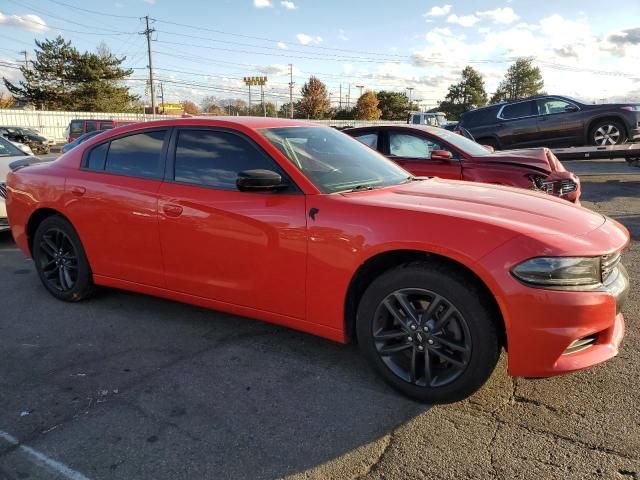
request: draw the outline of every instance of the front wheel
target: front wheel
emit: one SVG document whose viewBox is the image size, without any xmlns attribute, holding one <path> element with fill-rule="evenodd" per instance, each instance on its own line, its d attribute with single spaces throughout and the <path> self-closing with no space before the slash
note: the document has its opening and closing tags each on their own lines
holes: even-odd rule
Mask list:
<svg viewBox="0 0 640 480">
<path fill-rule="evenodd" d="M 447 403 L 462 400 L 482 386 L 494 369 L 499 356 L 500 345 L 494 319 L 483 301 L 483 294 L 475 284 L 455 270 L 444 265 L 421 262 L 401 266 L 386 272 L 372 283 L 365 292 L 359 306 L 356 327 L 360 348 L 373 366 L 389 384 L 408 396 L 425 403 Z"/>
<path fill-rule="evenodd" d="M 73 302 L 89 297 L 93 291 L 92 273 L 83 247 L 79 237 L 71 224 L 63 217 L 55 215 L 47 218 L 38 226 L 33 241 L 33 258 L 37 272 L 44 286 L 52 295 L 61 300 Z"/>
<path fill-rule="evenodd" d="M 626 141 L 626 135 L 624 127 L 620 122 L 613 120 L 606 120 L 596 123 L 591 130 L 591 144 L 597 146 L 606 146 L 622 144 Z"/>
</svg>

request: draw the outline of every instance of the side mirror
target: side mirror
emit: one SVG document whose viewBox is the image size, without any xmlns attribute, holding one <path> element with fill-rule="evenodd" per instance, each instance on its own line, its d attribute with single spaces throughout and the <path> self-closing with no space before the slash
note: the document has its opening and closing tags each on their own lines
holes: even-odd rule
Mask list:
<svg viewBox="0 0 640 480">
<path fill-rule="evenodd" d="M 451 152 L 447 150 L 432 150 L 430 158 L 434 160 L 450 160 L 454 157 L 453 156 Z"/>
<path fill-rule="evenodd" d="M 281 175 L 273 171 L 264 169 L 255 169 L 253 170 L 247 170 L 239 172 L 236 181 L 237 188 L 241 191 L 271 191 L 283 187 Z"/>
<path fill-rule="evenodd" d="M 579 108 L 577 106 L 573 105 L 567 105 L 564 109 L 565 112 L 575 112 L 579 111 Z"/>
<path fill-rule="evenodd" d="M 495 152 L 495 148 L 493 146 L 489 145 L 482 145 L 482 147 L 483 147 L 487 150 L 492 153 Z"/>
</svg>

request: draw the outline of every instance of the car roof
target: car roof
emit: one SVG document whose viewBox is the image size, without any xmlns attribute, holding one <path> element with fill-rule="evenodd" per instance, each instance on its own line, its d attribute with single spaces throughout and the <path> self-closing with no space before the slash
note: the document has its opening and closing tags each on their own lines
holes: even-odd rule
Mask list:
<svg viewBox="0 0 640 480">
<path fill-rule="evenodd" d="M 279 118 L 263 117 L 231 116 L 221 116 L 217 117 L 200 117 L 176 118 L 133 123 L 129 125 L 122 126 L 118 128 L 118 132 L 134 131 L 143 128 L 165 127 L 182 126 L 213 126 L 234 128 L 241 127 L 247 128 L 255 130 L 265 128 L 290 127 L 309 126 L 322 127 L 326 127 L 326 125 L 315 123 L 311 121 Z"/>
</svg>

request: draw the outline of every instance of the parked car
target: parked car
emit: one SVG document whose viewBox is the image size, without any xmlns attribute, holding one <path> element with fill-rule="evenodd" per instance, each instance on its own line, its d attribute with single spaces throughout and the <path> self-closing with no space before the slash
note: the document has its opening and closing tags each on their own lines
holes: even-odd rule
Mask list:
<svg viewBox="0 0 640 480">
<path fill-rule="evenodd" d="M 62 148 L 62 154 L 67 152 L 76 146 L 97 135 L 103 132 L 103 130 L 96 130 L 84 134 L 80 136 L 73 141 L 64 145 Z"/>
<path fill-rule="evenodd" d="M 520 147 L 563 147 L 593 145 L 604 146 L 621 144 L 627 141 L 640 139 L 640 104 L 609 104 L 591 105 L 568 97 L 544 95 L 517 101 L 491 105 L 466 112 L 461 115 L 460 125 L 468 129 L 479 143 L 493 146 L 497 149 Z"/>
<path fill-rule="evenodd" d="M 35 155 L 29 146 L 18 142 L 14 142 L 9 140 L 4 137 L 0 136 L 0 138 L 2 138 L 10 142 L 12 145 L 21 150 L 28 155 Z"/>
<path fill-rule="evenodd" d="M 443 126 L 448 123 L 445 113 L 441 112 L 411 112 L 408 114 L 407 123 L 409 124 L 422 125 L 439 126 Z"/>
<path fill-rule="evenodd" d="M 48 154 L 50 151 L 50 146 L 47 138 L 43 137 L 32 132 L 27 128 L 11 126 L 0 126 L 0 135 L 12 141 L 28 145 L 33 152 L 37 154 Z"/>
<path fill-rule="evenodd" d="M 475 139 L 471 133 L 464 127 L 460 126 L 459 122 L 451 122 L 441 126 L 446 130 L 451 131 L 455 133 L 471 140 L 475 142 Z"/>
<path fill-rule="evenodd" d="M 464 137 L 441 128 L 409 125 L 390 125 L 363 127 L 345 130 L 344 132 L 383 154 L 413 174 L 419 176 L 429 176 L 504 185 L 541 191 L 577 203 L 580 196 L 580 183 L 578 177 L 565 169 L 562 164 L 549 149 L 527 149 L 496 152 Z"/>
<path fill-rule="evenodd" d="M 67 138 L 70 143 L 85 133 L 97 130 L 107 130 L 121 126 L 130 124 L 136 122 L 130 121 L 102 119 L 73 119 L 67 128 Z"/>
<path fill-rule="evenodd" d="M 132 125 L 92 138 L 53 162 L 12 171 L 8 178 L 8 210 L 12 233 L 20 249 L 31 258 L 45 288 L 56 298 L 70 302 L 87 298 L 97 285 L 136 291 L 264 320 L 342 342 L 357 341 L 365 356 L 385 380 L 408 396 L 431 403 L 461 400 L 480 387 L 494 370 L 502 346 L 508 345 L 508 370 L 513 375 L 529 377 L 550 376 L 589 367 L 615 356 L 624 334 L 622 308 L 630 283 L 619 256 L 629 243 L 628 231 L 614 220 L 546 194 L 508 187 L 414 176 L 375 151 L 335 129 L 290 119 L 228 117 L 163 120 Z"/>
<path fill-rule="evenodd" d="M 30 156 L 29 155 L 17 147 L 12 142 L 5 138 L 0 136 L 0 232 L 9 230 L 9 226 L 8 221 L 5 202 L 6 198 L 6 177 L 10 169 L 9 165 L 13 162 L 17 160 L 23 159 Z"/>
<path fill-rule="evenodd" d="M 46 143 L 51 147 L 52 146 L 56 143 L 54 139 L 42 133 L 37 129 L 30 127 L 29 128 L 25 128 L 23 129 L 29 132 L 30 132 L 35 135 L 42 137 L 46 139 Z"/>
</svg>

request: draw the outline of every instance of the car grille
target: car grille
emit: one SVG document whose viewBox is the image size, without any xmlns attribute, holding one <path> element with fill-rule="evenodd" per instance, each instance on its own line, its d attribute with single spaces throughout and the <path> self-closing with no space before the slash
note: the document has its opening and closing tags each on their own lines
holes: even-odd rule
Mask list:
<svg viewBox="0 0 640 480">
<path fill-rule="evenodd" d="M 601 258 L 601 272 L 602 282 L 605 283 L 614 272 L 616 268 L 620 262 L 622 253 L 618 252 L 613 254 L 607 255 L 603 255 Z"/>
<path fill-rule="evenodd" d="M 579 352 L 584 350 L 594 345 L 597 339 L 597 335 L 590 335 L 577 340 L 573 341 L 569 346 L 562 354 L 565 355 Z"/>
<path fill-rule="evenodd" d="M 0 183 L 0 197 L 6 199 L 6 183 Z"/>
</svg>

